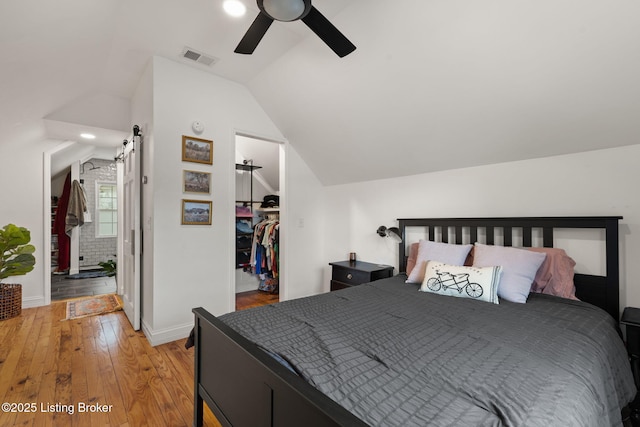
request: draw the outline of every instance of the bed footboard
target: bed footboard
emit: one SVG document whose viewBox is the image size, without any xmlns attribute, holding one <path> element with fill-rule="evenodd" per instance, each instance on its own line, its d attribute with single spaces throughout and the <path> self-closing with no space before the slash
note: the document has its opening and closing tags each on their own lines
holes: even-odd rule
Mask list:
<svg viewBox="0 0 640 427">
<path fill-rule="evenodd" d="M 203 308 L 194 308 L 195 318 L 194 340 L 195 344 L 195 363 L 194 426 L 203 426 L 203 401 L 207 404 L 222 425 L 239 427 L 282 426 L 367 426 L 362 421 L 289 370 L 254 344 L 236 332 Z"/>
</svg>

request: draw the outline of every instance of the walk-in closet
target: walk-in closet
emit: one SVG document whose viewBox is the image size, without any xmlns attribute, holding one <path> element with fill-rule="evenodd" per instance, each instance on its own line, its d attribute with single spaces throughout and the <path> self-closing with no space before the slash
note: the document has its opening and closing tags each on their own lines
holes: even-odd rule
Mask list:
<svg viewBox="0 0 640 427">
<path fill-rule="evenodd" d="M 235 265 L 236 295 L 243 298 L 254 297 L 259 301 L 272 302 L 277 301 L 280 285 L 279 255 L 280 251 L 280 178 L 281 174 L 280 155 L 281 145 L 277 143 L 244 136 L 236 135 L 236 163 L 235 168 L 236 176 Z"/>
</svg>

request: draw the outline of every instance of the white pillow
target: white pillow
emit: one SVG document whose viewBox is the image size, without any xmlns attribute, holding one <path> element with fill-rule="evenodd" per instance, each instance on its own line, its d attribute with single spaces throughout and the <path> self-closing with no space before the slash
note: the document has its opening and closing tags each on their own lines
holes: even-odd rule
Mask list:
<svg viewBox="0 0 640 427">
<path fill-rule="evenodd" d="M 420 240 L 419 243 L 418 253 L 415 266 L 407 278 L 406 283 L 422 283 L 424 279 L 425 268 L 428 261 L 438 261 L 452 265 L 463 265 L 473 245 L 460 245 L 429 241 L 427 240 Z"/>
<path fill-rule="evenodd" d="M 546 254 L 518 248 L 486 245 L 475 242 L 473 266 L 483 267 L 490 266 L 499 265 L 503 267 L 503 274 L 498 291 L 498 296 L 512 302 L 521 303 L 526 303 L 533 282 L 537 271 L 545 259 Z"/>
<path fill-rule="evenodd" d="M 424 280 L 419 291 L 436 293 L 443 295 L 476 299 L 487 302 L 498 304 L 498 291 L 502 267 L 498 266 L 484 267 L 479 267 L 455 266 L 435 261 L 431 261 L 427 263 Z"/>
</svg>

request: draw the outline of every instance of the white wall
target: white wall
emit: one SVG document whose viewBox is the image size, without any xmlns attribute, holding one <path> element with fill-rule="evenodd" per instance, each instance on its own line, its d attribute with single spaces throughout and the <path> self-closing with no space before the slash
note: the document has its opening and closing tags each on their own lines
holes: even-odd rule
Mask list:
<svg viewBox="0 0 640 427">
<path fill-rule="evenodd" d="M 640 158 L 640 145 L 620 148 L 424 174 L 406 177 L 327 187 L 325 204 L 327 230 L 331 230 L 331 238 L 327 239 L 325 252 L 327 261 L 345 260 L 350 251 L 357 251 L 358 259 L 397 266 L 397 246 L 388 239 L 382 239 L 375 232 L 379 225 L 394 226 L 397 218 L 426 217 L 538 216 L 559 216 L 620 215 L 624 217 L 620 224 L 621 252 L 621 306 L 629 305 L 640 306 L 640 240 L 640 198 L 637 186 L 640 181 L 640 167 L 636 164 Z M 325 268 L 324 288 L 328 290 L 330 269 Z M 577 258 L 581 254 L 569 253 Z"/>
<path fill-rule="evenodd" d="M 45 208 L 44 185 L 45 173 L 47 174 L 46 179 L 51 180 L 43 166 L 43 153 L 60 143 L 56 141 L 40 140 L 36 138 L 27 140 L 13 139 L 11 135 L 3 135 L 0 140 L 0 159 L 4 159 L 0 168 L 0 181 L 2 185 L 2 200 L 0 204 L 0 228 L 9 223 L 28 228 L 31 233 L 31 242 L 36 248 L 35 256 L 36 264 L 33 271 L 24 276 L 10 277 L 2 282 L 7 283 L 17 283 L 22 284 L 23 308 L 39 306 L 46 303 L 44 276 L 50 274 L 45 268 L 47 259 L 50 259 L 50 247 L 45 246 L 45 232 L 49 234 L 49 227 L 43 218 L 43 212 Z"/>
<path fill-rule="evenodd" d="M 281 214 L 281 219 L 287 226 L 281 229 L 280 240 L 284 242 L 280 255 L 280 268 L 284 275 L 284 292 L 281 291 L 281 299 L 292 299 L 325 292 L 322 274 L 323 268 L 328 261 L 324 255 L 324 249 L 325 241 L 330 241 L 333 237 L 326 235 L 324 213 L 327 209 L 327 204 L 324 197 L 325 189 L 317 178 L 292 146 L 287 144 L 285 148 L 286 154 L 286 178 L 284 186 L 281 190 L 281 202 L 286 208 Z"/>
<path fill-rule="evenodd" d="M 147 282 L 145 273 L 143 320 L 143 328 L 153 345 L 186 336 L 193 323 L 192 308 L 202 306 L 216 315 L 234 310 L 233 274 L 235 259 L 235 191 L 235 131 L 276 140 L 285 139 L 245 87 L 202 71 L 157 56 L 153 61 L 153 109 L 152 170 L 149 175 L 152 182 L 153 205 L 145 214 L 144 222 L 151 225 L 153 240 L 152 284 Z M 214 141 L 213 165 L 181 162 L 181 135 L 195 136 Z M 183 198 L 213 201 L 212 226 L 181 225 L 181 202 Z M 212 176 L 212 194 L 205 196 L 182 193 L 182 174 L 184 169 L 210 172 Z M 190 125 L 196 120 L 202 121 L 206 130 L 200 135 L 194 135 Z"/>
<path fill-rule="evenodd" d="M 145 186 L 144 217 L 145 237 L 142 308 L 142 323 L 145 333 L 153 345 L 185 337 L 193 325 L 192 308 L 202 306 L 215 315 L 235 310 L 233 279 L 235 268 L 235 134 L 240 133 L 265 139 L 284 142 L 280 162 L 286 175 L 281 198 L 281 300 L 323 292 L 323 187 L 244 86 L 166 59 L 156 57 L 141 79 L 139 91 L 132 104 L 134 122 L 147 126 L 152 123 L 152 129 L 145 129 L 145 161 L 149 183 Z M 198 137 L 214 141 L 213 165 L 181 162 L 181 135 L 195 136 L 190 125 L 195 119 L 203 122 L 206 130 Z M 180 225 L 180 211 L 182 198 L 213 200 L 212 226 Z M 184 169 L 212 172 L 212 193 L 209 197 L 182 194 L 182 173 Z M 151 97 L 153 106 L 150 119 L 148 103 Z M 152 81 L 152 93 L 147 87 Z"/>
</svg>

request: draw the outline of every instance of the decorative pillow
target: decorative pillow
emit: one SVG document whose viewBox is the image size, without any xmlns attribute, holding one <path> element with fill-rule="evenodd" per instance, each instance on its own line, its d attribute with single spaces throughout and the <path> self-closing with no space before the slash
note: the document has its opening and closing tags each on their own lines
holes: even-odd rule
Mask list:
<svg viewBox="0 0 640 427">
<path fill-rule="evenodd" d="M 466 258 L 464 265 L 467 266 L 473 266 L 474 252 L 475 247 L 472 247 L 467 257 Z"/>
<path fill-rule="evenodd" d="M 406 266 L 406 273 L 408 277 L 414 268 L 416 263 L 419 246 L 418 242 L 414 243 L 412 243 L 409 248 L 409 253 Z"/>
<path fill-rule="evenodd" d="M 455 266 L 436 261 L 429 261 L 426 266 L 424 280 L 419 291 L 436 293 L 443 295 L 476 299 L 487 302 L 498 304 L 498 298 L 497 293 L 499 288 L 500 276 L 503 268 L 499 266 L 483 267 Z"/>
<path fill-rule="evenodd" d="M 546 258 L 537 272 L 530 292 L 547 294 L 575 300 L 579 299 L 575 296 L 574 273 L 575 261 L 570 257 L 566 253 L 563 249 L 555 248 L 527 248 L 528 250 L 547 254 Z"/>
<path fill-rule="evenodd" d="M 512 302 L 521 303 L 526 303 L 536 273 L 546 257 L 544 253 L 535 252 L 524 249 L 510 247 L 494 246 L 475 243 L 474 248 L 474 266 L 483 267 L 498 265 L 502 266 L 503 270 L 503 274 L 498 291 L 498 296 Z"/>
<path fill-rule="evenodd" d="M 415 266 L 407 278 L 406 283 L 423 283 L 425 270 L 427 261 L 438 261 L 452 265 L 463 265 L 468 254 L 473 245 L 458 245 L 438 242 L 434 242 L 426 240 L 420 240 L 418 250 Z"/>
</svg>

